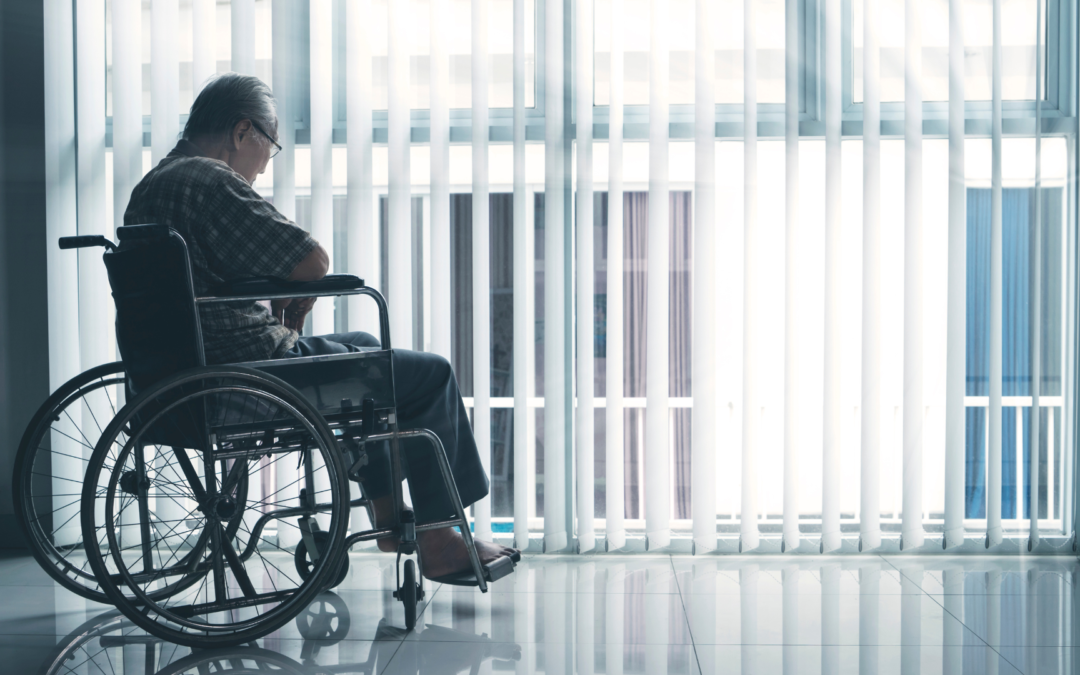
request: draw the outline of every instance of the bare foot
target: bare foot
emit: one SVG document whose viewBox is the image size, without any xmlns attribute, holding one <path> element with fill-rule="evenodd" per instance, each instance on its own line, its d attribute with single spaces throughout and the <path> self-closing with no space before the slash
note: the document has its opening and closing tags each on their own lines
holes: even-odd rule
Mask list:
<svg viewBox="0 0 1080 675">
<path fill-rule="evenodd" d="M 462 535 L 454 527 L 422 532 L 418 534 L 417 542 L 424 562 L 424 575 L 428 578 L 438 577 L 469 569 L 471 565 Z M 481 564 L 487 564 L 501 557 L 508 557 L 518 553 L 517 549 L 474 539 L 474 544 Z M 393 496 L 372 500 L 376 528 L 388 526 L 393 520 Z M 378 548 L 384 552 L 395 552 L 398 548 L 398 538 L 393 536 L 377 539 Z"/>
<path fill-rule="evenodd" d="M 446 528 L 419 533 L 418 542 L 423 562 L 424 576 L 431 579 L 470 569 L 470 562 L 464 539 L 456 529 Z M 481 564 L 487 564 L 501 557 L 508 557 L 517 552 L 515 549 L 488 542 L 474 539 L 474 544 Z"/>
</svg>

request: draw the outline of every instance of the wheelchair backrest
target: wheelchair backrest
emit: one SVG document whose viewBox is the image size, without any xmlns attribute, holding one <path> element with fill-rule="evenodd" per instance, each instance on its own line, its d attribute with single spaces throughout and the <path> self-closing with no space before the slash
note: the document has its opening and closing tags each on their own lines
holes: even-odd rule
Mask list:
<svg viewBox="0 0 1080 675">
<path fill-rule="evenodd" d="M 121 246 L 105 253 L 104 257 L 116 309 L 116 340 L 132 388 L 137 391 L 161 379 L 185 369 L 205 364 L 190 264 L 186 243 L 175 231 L 165 225 L 150 224 L 119 227 L 116 231 Z"/>
</svg>

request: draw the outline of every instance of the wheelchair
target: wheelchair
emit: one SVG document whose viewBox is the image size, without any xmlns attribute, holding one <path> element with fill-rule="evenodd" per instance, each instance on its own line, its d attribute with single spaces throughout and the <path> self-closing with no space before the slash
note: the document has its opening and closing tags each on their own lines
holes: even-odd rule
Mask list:
<svg viewBox="0 0 1080 675">
<path fill-rule="evenodd" d="M 270 278 L 236 280 L 196 298 L 186 242 L 166 225 L 149 224 L 117 227 L 118 245 L 100 235 L 61 238 L 60 248 L 102 247 L 116 309 L 116 339 L 122 361 L 93 369 L 65 384 L 39 410 L 22 438 L 14 480 L 18 516 L 38 562 L 59 583 L 82 596 L 112 604 L 134 624 L 161 639 L 196 648 L 237 645 L 265 636 L 301 614 L 318 594 L 343 582 L 348 572 L 348 549 L 360 541 L 397 538 L 397 599 L 403 603 L 407 631 L 415 627 L 417 606 L 426 594 L 416 534 L 425 530 L 458 527 L 465 541 L 471 569 L 437 581 L 487 590 L 488 584 L 512 573 L 520 554 L 481 565 L 441 441 L 431 430 L 398 430 L 387 306 L 382 296 L 354 275 L 330 275 L 315 282 L 291 282 Z M 251 300 L 365 294 L 378 305 L 381 345 L 353 353 L 206 366 L 199 308 Z M 404 502 L 401 483 L 407 474 L 401 443 L 427 444 L 455 511 L 437 522 L 419 523 Z M 392 525 L 349 533 L 352 510 L 362 508 L 376 521 L 363 486 L 372 452 L 388 451 L 394 509 Z"/>
</svg>

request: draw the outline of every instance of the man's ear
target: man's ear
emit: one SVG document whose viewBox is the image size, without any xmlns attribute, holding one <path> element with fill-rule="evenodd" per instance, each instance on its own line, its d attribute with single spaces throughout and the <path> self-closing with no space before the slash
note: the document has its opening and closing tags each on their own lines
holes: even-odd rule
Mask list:
<svg viewBox="0 0 1080 675">
<path fill-rule="evenodd" d="M 243 140 L 255 131 L 250 120 L 244 119 L 237 123 L 234 128 L 230 138 L 231 150 L 238 150 Z"/>
</svg>

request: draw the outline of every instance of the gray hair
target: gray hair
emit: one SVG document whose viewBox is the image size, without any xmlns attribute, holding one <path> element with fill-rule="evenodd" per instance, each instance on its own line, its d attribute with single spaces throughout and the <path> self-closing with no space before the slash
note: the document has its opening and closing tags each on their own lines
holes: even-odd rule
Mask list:
<svg viewBox="0 0 1080 675">
<path fill-rule="evenodd" d="M 205 85 L 193 104 L 182 137 L 187 140 L 202 137 L 230 134 L 240 121 L 247 119 L 261 127 L 266 133 L 273 134 L 277 126 L 276 103 L 270 88 L 257 77 L 228 72 L 213 77 Z"/>
</svg>

